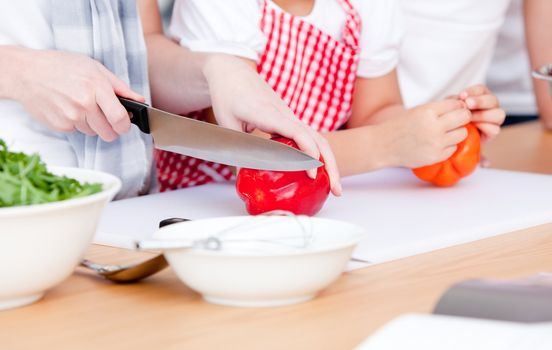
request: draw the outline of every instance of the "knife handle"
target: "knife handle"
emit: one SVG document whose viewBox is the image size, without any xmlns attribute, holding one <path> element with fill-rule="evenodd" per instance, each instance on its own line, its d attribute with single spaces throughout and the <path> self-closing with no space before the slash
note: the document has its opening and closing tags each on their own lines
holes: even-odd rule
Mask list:
<svg viewBox="0 0 552 350">
<path fill-rule="evenodd" d="M 143 103 L 121 97 L 118 98 L 120 102 L 126 110 L 130 113 L 131 123 L 137 125 L 140 130 L 148 135 L 150 132 L 148 114 L 148 105 Z"/>
</svg>

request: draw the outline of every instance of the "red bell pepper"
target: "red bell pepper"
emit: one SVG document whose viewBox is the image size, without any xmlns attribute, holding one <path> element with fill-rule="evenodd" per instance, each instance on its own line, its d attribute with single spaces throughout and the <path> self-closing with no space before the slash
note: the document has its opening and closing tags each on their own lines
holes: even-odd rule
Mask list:
<svg viewBox="0 0 552 350">
<path fill-rule="evenodd" d="M 239 171 L 236 184 L 237 193 L 245 203 L 247 212 L 252 215 L 260 214 L 275 210 L 282 210 L 289 211 L 297 215 L 315 215 L 323 206 L 330 192 L 330 183 L 328 175 L 324 167 L 319 167 L 316 178 L 312 179 L 308 177 L 305 171 L 290 171 L 292 172 L 257 170 L 244 168 Z M 277 137 L 273 140 L 298 148 L 294 141 L 281 137 Z"/>
</svg>

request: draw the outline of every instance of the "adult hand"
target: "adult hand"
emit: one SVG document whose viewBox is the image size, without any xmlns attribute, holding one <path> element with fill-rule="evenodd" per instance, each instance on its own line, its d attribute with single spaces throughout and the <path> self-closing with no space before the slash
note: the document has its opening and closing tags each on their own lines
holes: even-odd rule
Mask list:
<svg viewBox="0 0 552 350">
<path fill-rule="evenodd" d="M 471 115 L 464 102 L 457 99 L 447 99 L 441 101 L 430 103 L 413 108 L 407 111 L 402 115 L 389 121 L 382 125 L 386 127 L 384 131 L 391 141 L 389 157 L 395 158 L 392 164 L 413 168 L 434 164 L 449 158 L 457 150 L 457 145 L 467 137 L 467 129 L 463 126 L 470 122 Z"/>
<path fill-rule="evenodd" d="M 466 89 L 457 96 L 466 103 L 467 107 L 471 110 L 472 116 L 472 121 L 480 131 L 483 140 L 486 141 L 496 137 L 500 131 L 500 126 L 504 123 L 505 117 L 505 111 L 500 108 L 498 99 L 485 85 L 476 85 Z"/>
<path fill-rule="evenodd" d="M 224 127 L 247 132 L 257 129 L 270 134 L 277 134 L 294 140 L 302 151 L 317 159 L 322 155 L 330 180 L 333 195 L 341 195 L 341 188 L 338 169 L 334 156 L 326 139 L 310 127 L 299 120 L 289 108 L 263 80 L 252 67 L 240 59 L 225 55 L 214 55 L 209 60 L 204 69 L 209 88 L 213 110 L 218 123 Z M 310 177 L 316 178 L 316 168 L 308 171 Z"/>
<path fill-rule="evenodd" d="M 130 120 L 127 112 L 118 100 L 116 95 L 143 102 L 144 98 L 131 90 L 128 86 L 97 61 L 83 55 L 59 51 L 19 49 L 17 64 L 24 65 L 24 69 L 18 69 L 19 77 L 12 93 L 12 98 L 23 104 L 33 117 L 54 130 L 64 132 L 72 132 L 77 130 L 88 135 L 97 135 L 106 141 L 112 141 L 122 134 L 128 131 L 130 127 Z"/>
</svg>

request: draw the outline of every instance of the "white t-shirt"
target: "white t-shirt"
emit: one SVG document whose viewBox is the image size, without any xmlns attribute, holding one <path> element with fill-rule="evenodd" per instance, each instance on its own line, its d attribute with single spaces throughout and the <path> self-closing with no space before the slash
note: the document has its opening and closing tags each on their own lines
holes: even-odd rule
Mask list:
<svg viewBox="0 0 552 350">
<path fill-rule="evenodd" d="M 484 83 L 487 71 L 493 52 L 498 32 L 503 22 L 510 0 L 401 0 L 405 32 L 400 52 L 400 60 L 398 70 L 400 86 L 406 106 L 410 107 L 458 93 L 465 88 L 478 83 Z"/>
<path fill-rule="evenodd" d="M 6 141 L 11 149 L 31 153 L 39 153 L 46 163 L 67 166 L 76 166 L 77 162 L 74 152 L 62 134 L 51 131 L 37 123 L 24 109 L 19 103 L 8 100 L 0 100 L 0 137 Z M 54 45 L 52 29 L 50 23 L 51 15 L 50 0 L 34 0 L 32 1 L 0 1 L 0 45 L 14 45 L 37 49 L 52 49 Z"/>
<path fill-rule="evenodd" d="M 506 19 L 502 27 L 498 37 L 495 53 L 487 76 L 487 84 L 500 100 L 501 106 L 505 109 L 508 114 L 516 115 L 526 115 L 537 114 L 537 110 L 530 72 L 531 68 L 525 42 L 524 32 L 523 5 L 523 0 L 513 0 L 507 14 Z"/>
<path fill-rule="evenodd" d="M 182 45 L 194 51 L 225 53 L 258 61 L 265 48 L 266 38 L 260 28 L 261 0 L 176 0 L 169 31 Z M 361 50 L 357 75 L 368 78 L 382 76 L 393 70 L 398 62 L 398 50 L 402 35 L 400 11 L 396 0 L 352 0 L 351 2 L 360 15 L 362 22 L 362 31 L 360 41 Z M 315 0 L 311 13 L 300 18 L 337 39 L 341 38 L 341 34 L 346 20 L 346 14 L 338 0 Z M 278 7 L 272 1 L 268 1 L 269 6 Z"/>
<path fill-rule="evenodd" d="M 36 49 L 49 49 L 53 48 L 53 36 L 52 29 L 50 24 L 51 20 L 50 0 L 34 0 L 30 1 L 4 1 L 0 2 L 0 45 L 18 45 Z"/>
</svg>

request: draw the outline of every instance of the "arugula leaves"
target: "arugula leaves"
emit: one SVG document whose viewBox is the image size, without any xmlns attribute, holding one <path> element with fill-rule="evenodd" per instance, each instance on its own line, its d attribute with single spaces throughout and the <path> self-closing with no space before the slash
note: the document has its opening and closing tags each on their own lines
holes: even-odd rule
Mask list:
<svg viewBox="0 0 552 350">
<path fill-rule="evenodd" d="M 86 183 L 82 184 L 76 180 L 63 176 L 58 176 L 48 172 L 46 166 L 37 154 L 29 155 L 9 151 L 5 142 L 0 138 L 0 207 L 7 207 L 46 203 L 60 201 L 67 199 L 85 196 L 102 191 L 102 185 L 99 183 L 90 184 Z"/>
</svg>

